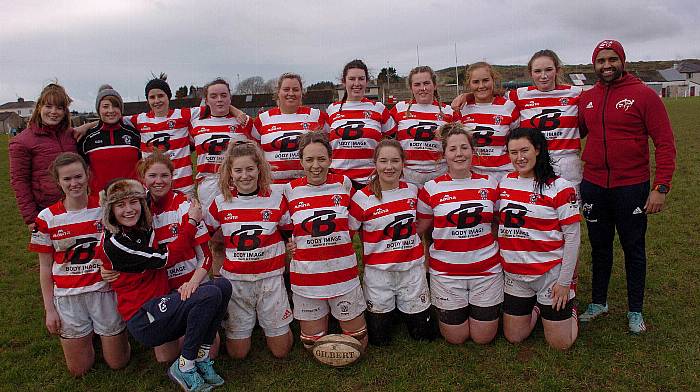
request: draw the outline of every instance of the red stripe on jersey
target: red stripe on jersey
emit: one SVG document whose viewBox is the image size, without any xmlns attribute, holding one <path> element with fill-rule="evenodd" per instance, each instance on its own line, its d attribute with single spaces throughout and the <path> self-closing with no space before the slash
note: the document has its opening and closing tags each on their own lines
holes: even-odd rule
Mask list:
<svg viewBox="0 0 700 392">
<path fill-rule="evenodd" d="M 304 249 L 297 248 L 294 253 L 294 259 L 303 262 L 326 262 L 327 260 L 350 256 L 355 254 L 354 250 L 351 244 L 343 244 L 341 245 L 337 245 L 326 247 L 319 247 Z"/>
<path fill-rule="evenodd" d="M 429 257 L 430 268 L 438 272 L 439 275 L 454 276 L 487 276 L 492 274 L 487 272 L 488 271 L 500 263 L 500 256 L 497 254 L 489 258 L 481 261 L 465 264 L 460 264 L 446 263 L 436 259 Z"/>
<path fill-rule="evenodd" d="M 378 253 L 364 254 L 363 261 L 365 265 L 384 265 L 395 264 L 410 263 L 418 260 L 422 260 L 423 255 L 423 250 L 422 243 L 416 242 L 422 246 L 418 247 L 414 247 L 410 249 L 405 249 L 393 251 L 386 251 L 382 253 Z"/>
<path fill-rule="evenodd" d="M 535 241 L 529 239 L 511 238 L 499 238 L 498 244 L 502 250 L 508 250 L 519 251 L 525 249 L 531 252 L 547 252 L 556 251 L 564 245 L 564 240 L 552 241 L 541 240 Z"/>
<path fill-rule="evenodd" d="M 562 259 L 555 260 L 541 263 L 511 263 L 503 262 L 502 264 L 503 268 L 506 272 L 514 274 L 527 275 L 542 275 L 551 269 L 558 264 L 562 262 Z"/>
<path fill-rule="evenodd" d="M 307 274 L 303 274 L 292 272 L 290 272 L 290 281 L 292 285 L 303 286 L 326 286 L 349 281 L 358 277 L 358 271 L 356 266 L 345 269 L 321 273 Z"/>
<path fill-rule="evenodd" d="M 56 288 L 63 289 L 68 289 L 80 287 L 88 287 L 103 280 L 99 272 L 99 268 L 97 266 L 92 273 L 85 273 L 78 275 L 53 275 L 52 277 Z"/>
<path fill-rule="evenodd" d="M 434 250 L 441 250 L 453 252 L 467 252 L 487 247 L 496 242 L 490 231 L 481 236 L 465 239 L 442 239 L 439 241 L 435 241 Z"/>
</svg>

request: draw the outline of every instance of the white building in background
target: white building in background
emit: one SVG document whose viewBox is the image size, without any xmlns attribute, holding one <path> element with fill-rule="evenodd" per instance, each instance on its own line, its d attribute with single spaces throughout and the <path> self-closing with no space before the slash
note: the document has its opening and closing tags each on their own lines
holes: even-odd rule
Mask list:
<svg viewBox="0 0 700 392">
<path fill-rule="evenodd" d="M 18 98 L 17 102 L 10 102 L 0 105 L 0 112 L 12 112 L 17 113 L 21 118 L 28 119 L 31 115 L 37 102 L 31 101 L 26 101 L 22 98 Z"/>
</svg>

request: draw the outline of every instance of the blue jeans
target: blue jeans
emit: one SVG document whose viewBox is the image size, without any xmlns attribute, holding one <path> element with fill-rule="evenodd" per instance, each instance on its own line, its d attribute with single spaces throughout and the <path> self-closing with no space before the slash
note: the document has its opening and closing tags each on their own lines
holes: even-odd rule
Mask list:
<svg viewBox="0 0 700 392">
<path fill-rule="evenodd" d="M 583 213 L 588 229 L 588 235 L 591 246 L 592 268 L 592 303 L 607 304 L 607 296 L 613 261 L 613 243 L 616 229 L 624 253 L 629 311 L 641 313 L 643 306 L 646 269 L 645 238 L 647 226 L 647 217 L 643 209 L 650 191 L 649 182 L 612 188 L 605 188 L 592 184 L 584 179 L 580 186 Z"/>
</svg>

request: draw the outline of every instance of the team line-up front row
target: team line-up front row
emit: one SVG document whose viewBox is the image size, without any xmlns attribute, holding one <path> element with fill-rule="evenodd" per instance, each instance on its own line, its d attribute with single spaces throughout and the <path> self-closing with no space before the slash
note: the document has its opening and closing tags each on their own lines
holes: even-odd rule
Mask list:
<svg viewBox="0 0 700 392">
<path fill-rule="evenodd" d="M 457 98 L 454 110 L 439 100 L 436 75 L 429 67 L 415 67 L 407 78 L 414 97 L 389 109 L 364 97 L 369 76 L 367 66 L 358 59 L 346 64 L 342 76 L 346 94 L 325 112 L 302 106 L 302 80 L 297 74 L 283 74 L 278 81 L 277 106 L 252 120 L 232 106 L 229 85 L 218 78 L 205 87 L 206 107 L 170 110 L 171 90 L 163 77 L 150 80 L 144 89 L 152 111 L 126 118 L 120 95 L 108 85 L 100 89 L 95 105 L 101 121 L 81 135 L 74 153 L 62 153 L 48 170 L 63 192 L 56 204 L 26 203 L 20 196 L 21 138 L 10 144 L 13 183 L 24 220 L 34 229 L 29 249 L 38 252 L 47 328 L 60 336 L 69 370 L 79 376 L 94 364 L 93 332 L 101 336 L 105 360 L 113 369 L 125 366 L 131 356 L 125 328 L 141 343 L 154 348 L 157 360 L 172 363 L 167 374 L 185 390 L 205 390 L 224 382 L 211 365 L 219 347 L 218 326 L 224 326 L 226 350 L 234 358 L 244 358 L 250 349 L 252 332 L 257 320 L 275 357 L 286 357 L 293 343 L 289 322 L 299 320 L 302 342 L 308 349 L 328 331 L 328 313 L 338 320 L 343 333 L 376 345 L 389 344 L 395 308 L 402 315 L 412 338 L 431 340 L 437 335 L 431 305 L 435 306 L 440 334 L 450 343 L 489 343 L 495 338 L 502 312 L 504 337 L 514 343 L 527 338 L 541 316 L 547 343 L 562 350 L 572 346 L 578 334 L 577 311 L 573 303 L 580 231 L 577 190 L 581 179 L 579 98 L 580 89 L 558 83 L 561 63 L 552 50 L 538 51 L 527 64 L 535 85 L 503 94 L 497 73 L 486 63 L 473 64 L 466 73 L 470 93 Z M 49 132 L 67 121 L 69 99 L 61 86 L 52 83 L 42 91 L 32 133 Z M 673 168 L 658 161 L 664 145 L 657 143 L 657 176 L 667 188 L 655 190 L 645 206 L 653 214 L 664 204 L 651 199 L 668 191 Z M 621 46 L 608 50 L 603 41 L 592 58 L 605 57 L 599 77 L 620 61 Z M 585 167 L 593 174 L 632 172 L 612 165 L 634 161 L 629 155 L 623 161 L 606 160 L 607 170 L 588 159 Z M 361 287 L 352 239 L 356 232 L 362 242 L 364 273 Z M 283 275 L 288 257 L 293 309 L 289 303 Z M 196 197 L 190 157 L 192 144 L 197 156 Z M 610 80 L 628 80 L 621 72 Z M 209 280 L 209 269 L 222 276 Z"/>
</svg>

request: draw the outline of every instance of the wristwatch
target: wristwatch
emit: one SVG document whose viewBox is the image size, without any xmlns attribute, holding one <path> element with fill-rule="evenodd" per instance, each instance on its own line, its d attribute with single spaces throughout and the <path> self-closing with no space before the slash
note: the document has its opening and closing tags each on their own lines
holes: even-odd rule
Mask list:
<svg viewBox="0 0 700 392">
<path fill-rule="evenodd" d="M 652 189 L 658 192 L 663 194 L 667 194 L 668 193 L 670 189 L 668 185 L 664 184 L 658 184 Z"/>
</svg>

